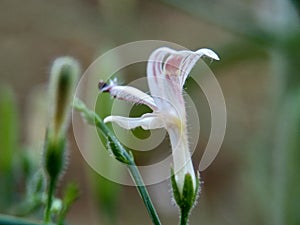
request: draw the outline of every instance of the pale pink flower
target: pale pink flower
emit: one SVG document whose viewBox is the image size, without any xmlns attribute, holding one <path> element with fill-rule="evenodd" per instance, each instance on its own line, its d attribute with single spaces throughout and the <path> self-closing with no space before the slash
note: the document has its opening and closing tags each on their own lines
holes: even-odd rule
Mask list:
<svg viewBox="0 0 300 225">
<path fill-rule="evenodd" d="M 150 56 L 147 66 L 147 78 L 151 96 L 143 92 L 136 88 L 129 86 L 121 86 L 117 85 L 115 80 L 111 80 L 108 84 L 100 81 L 99 85 L 100 91 L 108 92 L 116 98 L 126 100 L 135 103 L 145 104 L 154 111 L 151 113 L 146 113 L 138 118 L 130 118 L 112 115 L 105 118 L 103 122 L 114 122 L 126 129 L 132 129 L 140 126 L 146 130 L 150 129 L 165 128 L 169 135 L 172 149 L 173 161 L 173 167 L 175 174 L 175 179 L 180 192 L 182 192 L 184 183 L 185 175 L 189 173 L 192 177 L 195 190 L 196 188 L 196 178 L 191 159 L 191 154 L 189 148 L 187 130 L 185 102 L 182 93 L 185 81 L 194 65 L 201 57 L 205 56 L 218 61 L 219 57 L 212 50 L 204 48 L 194 52 L 185 50 L 181 51 L 176 51 L 166 47 L 162 47 L 154 51 Z"/>
</svg>

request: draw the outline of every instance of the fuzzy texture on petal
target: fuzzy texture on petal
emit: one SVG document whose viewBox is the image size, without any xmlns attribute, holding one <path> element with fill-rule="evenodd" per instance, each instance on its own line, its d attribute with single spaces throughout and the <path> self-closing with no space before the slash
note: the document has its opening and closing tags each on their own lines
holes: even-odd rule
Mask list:
<svg viewBox="0 0 300 225">
<path fill-rule="evenodd" d="M 119 99 L 128 101 L 139 104 L 144 104 L 151 108 L 153 110 L 157 109 L 157 107 L 152 97 L 136 88 L 129 86 L 115 86 L 111 88 L 110 93 L 112 96 Z"/>
<path fill-rule="evenodd" d="M 144 104 L 151 108 L 151 109 L 156 111 L 157 107 L 152 97 L 149 95 L 134 87 L 128 86 L 121 86 L 116 84 L 116 81 L 112 80 L 110 80 L 109 84 L 106 83 L 102 81 L 99 82 L 99 87 L 100 91 L 104 92 L 108 92 L 115 98 L 131 102 L 138 104 Z"/>
</svg>

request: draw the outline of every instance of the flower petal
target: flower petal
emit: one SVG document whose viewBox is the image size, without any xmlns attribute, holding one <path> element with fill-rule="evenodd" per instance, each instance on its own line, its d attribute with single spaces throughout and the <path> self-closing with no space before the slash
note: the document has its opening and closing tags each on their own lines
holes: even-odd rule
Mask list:
<svg viewBox="0 0 300 225">
<path fill-rule="evenodd" d="M 109 116 L 104 119 L 104 121 L 105 123 L 110 122 L 114 122 L 118 124 L 119 126 L 129 130 L 140 126 L 145 130 L 162 128 L 165 126 L 164 123 L 164 121 L 159 118 L 158 117 L 156 114 L 152 113 L 147 113 L 142 116 L 143 117 L 135 118 L 131 118 L 119 116 Z"/>
<path fill-rule="evenodd" d="M 185 82 L 185 81 L 193 67 L 194 67 L 196 63 L 201 57 L 206 56 L 210 58 L 215 60 L 219 60 L 219 58 L 217 54 L 211 50 L 206 48 L 202 48 L 194 52 L 192 51 L 179 51 L 174 54 L 170 55 L 167 59 L 164 65 L 164 70 L 166 75 L 168 75 L 174 79 L 178 79 L 177 80 L 182 88 Z"/>
<path fill-rule="evenodd" d="M 164 70 L 165 58 L 171 55 L 175 55 L 176 51 L 166 47 L 162 47 L 154 51 L 150 56 L 147 66 L 147 76 L 149 88 L 152 96 L 156 104 L 160 111 L 165 112 L 171 111 L 176 114 L 177 109 L 184 107 L 184 103 L 183 98 L 181 94 L 181 89 L 179 85 L 177 80 L 170 79 L 170 76 L 166 76 L 166 74 Z"/>
<path fill-rule="evenodd" d="M 151 93 L 157 104 L 161 99 L 163 99 L 165 95 L 164 93 L 165 83 L 164 85 L 165 79 L 164 81 L 165 75 L 164 77 L 163 70 L 164 60 L 168 55 L 176 53 L 175 52 L 175 51 L 169 48 L 163 47 L 158 49 L 157 49 L 150 55 L 147 66 L 147 73 L 148 85 Z"/>
<path fill-rule="evenodd" d="M 196 53 L 201 57 L 204 55 L 212 59 L 216 60 L 220 60 L 219 56 L 213 51 L 211 49 L 203 48 L 196 51 Z"/>
<path fill-rule="evenodd" d="M 220 60 L 216 53 L 209 49 L 204 48 L 198 50 L 194 52 L 185 50 L 181 51 L 176 51 L 166 47 L 162 47 L 154 51 L 150 56 L 147 66 L 147 75 L 149 88 L 154 100 L 156 104 L 161 110 L 166 110 L 171 104 L 178 111 L 178 107 L 182 107 L 184 103 L 182 96 L 182 89 L 186 79 L 191 71 L 195 64 L 201 57 L 206 56 L 216 60 Z"/>
<path fill-rule="evenodd" d="M 117 85 L 115 81 L 110 81 L 110 83 L 108 84 L 102 81 L 99 82 L 99 87 L 100 91 L 107 92 L 108 92 L 114 97 L 118 99 L 129 101 L 134 103 L 143 104 L 147 105 L 149 107 L 153 110 L 154 110 L 158 109 L 152 97 L 149 95 L 136 88 L 129 86 L 121 86 Z"/>
</svg>

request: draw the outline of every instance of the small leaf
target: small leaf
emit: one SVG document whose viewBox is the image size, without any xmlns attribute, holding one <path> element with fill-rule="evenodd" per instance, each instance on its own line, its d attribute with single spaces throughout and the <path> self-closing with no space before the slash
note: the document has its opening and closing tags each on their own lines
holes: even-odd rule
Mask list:
<svg viewBox="0 0 300 225">
<path fill-rule="evenodd" d="M 64 192 L 63 198 L 63 202 L 64 206 L 66 206 L 68 207 L 72 205 L 75 200 L 77 200 L 80 194 L 79 188 L 77 184 L 75 183 L 69 183 Z"/>
<path fill-rule="evenodd" d="M 71 183 L 65 188 L 62 202 L 62 207 L 60 213 L 59 211 L 58 220 L 58 224 L 65 224 L 63 223 L 68 212 L 71 207 L 75 201 L 79 198 L 80 192 L 77 184 L 73 183 Z"/>
</svg>

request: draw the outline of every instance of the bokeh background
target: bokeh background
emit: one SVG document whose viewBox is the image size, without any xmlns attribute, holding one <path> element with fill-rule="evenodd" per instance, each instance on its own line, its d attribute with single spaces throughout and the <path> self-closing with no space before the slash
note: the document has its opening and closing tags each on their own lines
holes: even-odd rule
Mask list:
<svg viewBox="0 0 300 225">
<path fill-rule="evenodd" d="M 227 131 L 221 151 L 211 166 L 201 174 L 203 183 L 198 205 L 193 209 L 189 224 L 232 225 L 244 224 L 295 225 L 300 224 L 300 50 L 299 0 L 244 0 L 208 1 L 152 0 L 148 1 L 128 0 L 49 0 L 0 0 L 0 72 L 1 76 L 0 117 L 0 205 L 1 213 L 14 214 L 15 205 L 24 198 L 26 180 L 40 164 L 42 145 L 47 119 L 48 104 L 46 94 L 49 71 L 52 61 L 59 56 L 69 55 L 78 59 L 84 71 L 93 60 L 106 51 L 125 43 L 140 40 L 162 40 L 177 43 L 193 50 L 203 47 L 213 48 L 220 56 L 221 60 L 210 65 L 223 90 L 228 112 Z M 82 194 L 72 208 L 68 216 L 69 224 L 114 225 L 152 224 L 140 198 L 134 187 L 120 185 L 109 181 L 95 173 L 86 163 L 78 150 L 70 128 L 69 140 L 69 166 L 61 182 L 60 187 L 71 181 L 78 182 Z M 165 182 L 149 186 L 149 190 L 162 220 L 162 224 L 176 224 L 178 219 L 177 209 L 172 202 L 169 183 Z M 199 143 L 193 159 L 197 165 L 208 138 L 210 130 L 210 116 L 205 98 L 199 90 L 199 102 L 203 102 L 203 106 L 200 110 L 201 134 Z M 124 84 L 145 73 L 145 65 L 138 65 L 120 72 Z M 137 152 L 137 162 L 147 164 L 149 154 L 145 157 L 141 152 Z M 109 171 L 122 174 L 118 169 L 106 164 Z M 188 81 L 187 92 L 193 92 L 193 83 Z M 146 134 L 140 129 L 136 134 L 141 138 Z M 162 151 L 166 153 L 171 150 L 165 145 Z M 39 218 L 39 212 L 31 217 Z M 192 72 L 197 74 L 198 67 Z M 93 148 L 91 142 L 86 145 Z"/>
</svg>

